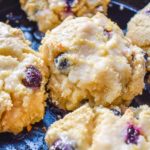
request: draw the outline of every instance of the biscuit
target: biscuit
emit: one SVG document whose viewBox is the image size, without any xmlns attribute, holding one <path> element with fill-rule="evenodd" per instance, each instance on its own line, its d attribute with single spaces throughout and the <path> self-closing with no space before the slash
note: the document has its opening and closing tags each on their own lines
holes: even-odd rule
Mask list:
<svg viewBox="0 0 150 150">
<path fill-rule="evenodd" d="M 150 130 L 149 126 L 150 120 L 150 109 L 147 105 L 136 108 L 129 108 L 123 113 L 120 109 L 116 107 L 111 109 L 100 107 L 90 108 L 89 105 L 84 105 L 73 112 L 67 115 L 62 119 L 56 122 L 50 126 L 46 134 L 45 140 L 49 147 L 49 150 L 63 149 L 72 150 L 117 150 L 149 150 L 150 144 Z"/>
<path fill-rule="evenodd" d="M 70 18 L 66 19 L 63 23 L 54 29 L 50 32 L 48 32 L 42 42 L 42 46 L 40 47 L 40 51 L 44 60 L 46 65 L 49 66 L 49 71 L 51 75 L 50 81 L 48 85 L 48 89 L 50 89 L 50 95 L 54 103 L 61 108 L 69 110 L 74 110 L 87 101 L 92 105 L 101 105 L 105 106 L 116 105 L 128 105 L 135 96 L 142 93 L 144 85 L 143 79 L 145 74 L 145 64 L 144 55 L 142 50 L 136 46 L 133 46 L 124 36 L 122 32 L 118 26 L 102 14 L 99 13 L 92 18 L 86 17 Z"/>
<path fill-rule="evenodd" d="M 91 16 L 97 12 L 104 12 L 106 15 L 107 9 L 107 7 L 110 0 L 20 0 L 20 5 L 21 3 L 22 8 L 27 14 L 30 20 L 35 21 L 37 22 L 40 30 L 44 32 L 45 32 L 48 30 L 53 28 L 59 24 L 67 17 L 71 15 L 72 16 Z"/>
<path fill-rule="evenodd" d="M 24 127 L 26 127 L 39 121 L 43 118 L 45 105 L 46 96 L 45 89 L 45 85 L 47 81 L 47 69 L 44 64 L 44 63 L 39 54 L 33 51 L 29 46 L 29 42 L 25 40 L 25 39 L 21 30 L 13 28 L 6 24 L 0 22 L 0 109 L 0 132 L 10 132 L 16 134 L 22 131 Z"/>
</svg>

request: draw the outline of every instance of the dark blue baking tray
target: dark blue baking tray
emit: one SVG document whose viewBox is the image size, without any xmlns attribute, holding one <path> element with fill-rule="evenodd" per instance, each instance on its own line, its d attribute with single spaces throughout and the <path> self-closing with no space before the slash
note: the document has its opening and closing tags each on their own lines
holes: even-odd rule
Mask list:
<svg viewBox="0 0 150 150">
<path fill-rule="evenodd" d="M 44 119 L 40 122 L 34 125 L 33 125 L 32 129 L 29 133 L 25 130 L 21 133 L 17 135 L 10 134 L 8 133 L 4 133 L 0 134 L 0 150 L 49 150 L 44 141 L 44 138 L 46 130 L 50 125 L 51 124 L 58 119 L 62 118 L 67 112 L 64 111 L 59 109 L 52 104 L 48 102 L 47 101 L 47 105 L 45 114 Z M 19 2 L 16 0 L 0 0 L 0 21 L 6 22 L 8 23 L 14 27 L 20 28 L 24 33 L 26 38 L 32 42 L 31 47 L 35 50 L 37 51 L 40 44 L 41 40 L 44 35 L 43 33 L 39 32 L 36 23 L 28 21 L 28 20 L 24 12 L 20 9 Z M 109 6 L 109 10 L 108 15 L 113 21 L 117 22 L 119 26 L 123 29 L 124 32 L 126 32 L 126 27 L 127 23 L 132 16 L 141 8 L 149 2 L 149 0 L 144 1 L 138 0 L 125 0 L 123 1 L 113 0 Z M 136 107 L 140 104 L 146 103 L 149 104 L 150 97 L 148 88 L 149 89 L 150 89 L 148 84 L 146 84 L 144 92 L 142 96 L 140 96 L 136 97 L 133 101 L 131 105 Z M 15 124 L 15 119 L 14 122 Z"/>
</svg>

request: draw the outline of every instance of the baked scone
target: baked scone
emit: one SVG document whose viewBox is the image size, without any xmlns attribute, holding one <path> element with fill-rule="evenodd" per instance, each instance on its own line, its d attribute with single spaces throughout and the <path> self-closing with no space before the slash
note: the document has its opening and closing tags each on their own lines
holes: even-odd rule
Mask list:
<svg viewBox="0 0 150 150">
<path fill-rule="evenodd" d="M 128 105 L 135 95 L 141 94 L 143 89 L 144 83 L 143 79 L 145 74 L 145 64 L 142 50 L 136 46 L 132 46 L 130 42 L 125 38 L 122 32 L 118 26 L 102 14 L 98 13 L 98 14 L 91 18 L 86 17 L 70 18 L 66 20 L 60 25 L 54 29 L 50 32 L 48 32 L 42 42 L 42 46 L 40 47 L 40 51 L 42 54 L 46 64 L 49 66 L 51 75 L 48 86 L 50 90 L 50 94 L 53 102 L 61 108 L 69 110 L 74 110 L 86 101 L 89 101 L 91 105 L 101 105 L 105 106 L 114 105 L 121 105 L 119 104 Z"/>
<path fill-rule="evenodd" d="M 63 150 L 149 150 L 150 146 L 150 109 L 147 105 L 136 108 L 128 108 L 123 114 L 118 108 L 116 109 L 114 108 L 110 110 L 106 108 L 101 107 L 91 108 L 87 105 L 85 105 L 71 113 L 67 115 L 62 119 L 58 121 L 51 125 L 47 132 L 45 139 L 49 147 L 49 150 L 58 150 L 56 149 Z"/>
<path fill-rule="evenodd" d="M 147 63 L 146 65 L 147 71 L 150 71 L 150 3 L 146 6 L 140 11 L 132 18 L 131 19 L 128 24 L 128 29 L 127 36 L 133 43 L 133 44 L 137 45 L 146 51 L 149 57 L 147 59 Z"/>
<path fill-rule="evenodd" d="M 10 26 L 0 22 L 0 132 L 10 132 L 16 134 L 23 130 L 23 128 L 29 125 L 39 121 L 43 118 L 46 97 L 45 90 L 45 86 L 47 75 L 47 69 L 44 64 L 43 60 L 41 59 L 39 54 L 33 51 L 29 46 L 29 42 L 25 40 L 25 39 L 21 30 L 10 27 Z"/>
<path fill-rule="evenodd" d="M 134 44 L 139 45 L 137 46 L 141 47 L 146 50 L 149 49 L 150 51 L 150 3 L 140 11 L 132 18 L 131 19 L 129 23 L 128 24 L 128 28 L 127 37 L 130 38 L 133 43 Z"/>
<path fill-rule="evenodd" d="M 67 17 L 71 15 L 74 16 L 90 16 L 96 13 L 97 12 L 104 12 L 106 15 L 107 9 L 107 7 L 110 0 L 20 0 L 21 5 L 22 9 L 26 12 L 30 20 L 35 21 L 38 23 L 39 29 L 44 32 L 45 32 L 48 30 L 53 28 L 59 24 Z"/>
</svg>

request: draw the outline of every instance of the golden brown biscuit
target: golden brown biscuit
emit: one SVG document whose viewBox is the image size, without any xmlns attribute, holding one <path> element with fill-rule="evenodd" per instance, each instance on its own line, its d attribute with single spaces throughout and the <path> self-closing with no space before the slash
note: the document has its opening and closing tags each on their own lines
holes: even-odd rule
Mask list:
<svg viewBox="0 0 150 150">
<path fill-rule="evenodd" d="M 87 105 L 85 105 L 73 112 L 67 115 L 62 119 L 56 122 L 50 126 L 46 134 L 45 140 L 49 147 L 49 150 L 65 149 L 66 150 L 149 150 L 150 146 L 150 130 L 149 126 L 150 120 L 150 109 L 147 105 L 136 108 L 128 108 L 123 114 L 119 109 L 114 108 L 110 110 L 106 108 L 100 107 L 91 108 Z"/>
<path fill-rule="evenodd" d="M 29 47 L 29 43 L 25 39 L 22 32 L 18 29 L 13 28 L 3 23 L 0 23 L 0 109 L 0 132 L 11 132 L 15 134 L 21 132 L 23 128 L 29 125 L 39 121 L 43 118 L 46 97 L 45 90 L 45 86 L 47 79 L 46 80 L 47 73 L 47 69 L 44 64 L 43 60 L 40 58 L 39 54 L 35 52 Z"/>
<path fill-rule="evenodd" d="M 69 110 L 74 110 L 86 101 L 93 105 L 102 105 L 106 106 L 115 105 L 128 105 L 135 96 L 142 93 L 142 90 L 144 86 L 144 82 L 143 80 L 145 73 L 145 63 L 142 50 L 137 47 L 132 45 L 124 36 L 122 32 L 118 26 L 102 14 L 98 14 L 91 18 L 87 17 L 69 18 L 60 25 L 51 31 L 47 33 L 42 43 L 40 50 L 42 54 L 46 64 L 49 66 L 51 75 L 50 81 L 48 85 L 53 102 L 61 108 Z"/>
<path fill-rule="evenodd" d="M 71 15 L 72 16 L 91 16 L 97 12 L 102 12 L 106 13 L 107 11 L 107 7 L 110 0 L 20 0 L 20 1 L 22 8 L 27 14 L 30 20 L 36 21 L 38 24 L 40 30 L 44 32 L 45 32 L 48 30 L 53 28 L 59 24 L 67 17 Z"/>
<path fill-rule="evenodd" d="M 150 3 L 140 11 L 132 18 L 131 19 L 129 23 L 128 24 L 128 28 L 127 37 L 130 38 L 133 43 L 134 44 L 139 46 L 140 47 L 141 47 L 146 50 L 150 49 Z"/>
<path fill-rule="evenodd" d="M 140 11 L 132 18 L 131 19 L 128 24 L 128 28 L 127 37 L 131 40 L 133 44 L 137 45 L 146 51 L 149 57 L 148 56 L 147 61 L 146 68 L 147 66 L 147 71 L 150 71 L 150 3 L 146 6 Z"/>
</svg>

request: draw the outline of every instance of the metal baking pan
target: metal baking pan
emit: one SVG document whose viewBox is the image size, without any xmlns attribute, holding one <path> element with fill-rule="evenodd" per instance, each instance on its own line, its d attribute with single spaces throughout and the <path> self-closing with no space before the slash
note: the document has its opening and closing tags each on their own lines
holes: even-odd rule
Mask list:
<svg viewBox="0 0 150 150">
<path fill-rule="evenodd" d="M 1 133 L 0 136 L 0 150 L 48 150 L 48 148 L 45 143 L 44 140 L 45 132 L 49 125 L 51 124 L 59 118 L 63 117 L 66 113 L 65 111 L 59 109 L 52 104 L 48 103 L 46 109 L 45 115 L 43 120 L 33 126 L 31 131 L 29 133 L 25 130 L 21 133 L 17 135 L 15 135 L 8 133 Z M 28 21 L 28 20 L 25 14 L 20 8 L 18 0 L 0 0 L 0 21 L 6 22 L 6 20 L 10 24 L 15 27 L 21 28 L 25 35 L 27 39 L 28 39 L 33 42 L 31 46 L 34 50 L 38 50 L 38 46 L 40 45 L 40 42 L 44 34 L 39 32 L 36 23 Z M 145 6 L 149 1 L 150 0 L 112 0 L 112 1 L 109 7 L 108 16 L 114 21 L 118 23 L 118 24 L 124 31 L 125 33 L 127 23 L 130 19 L 137 11 Z M 143 104 L 150 104 L 150 86 L 146 83 L 144 91 L 142 96 L 137 96 L 133 101 L 131 105 L 136 107 L 137 106 Z"/>
</svg>

